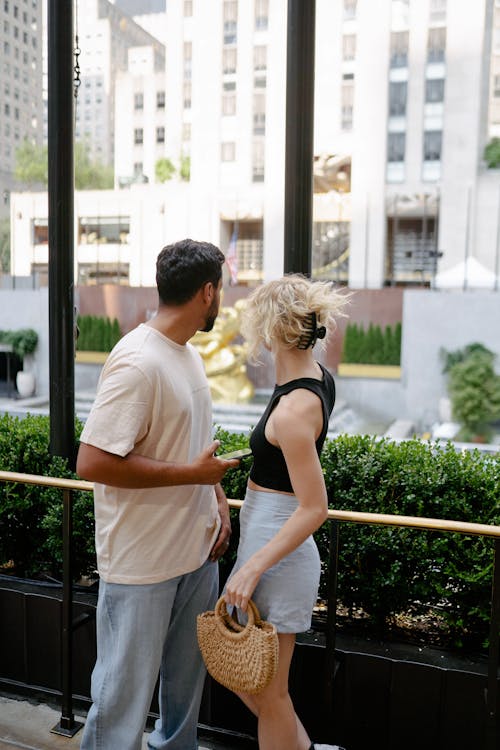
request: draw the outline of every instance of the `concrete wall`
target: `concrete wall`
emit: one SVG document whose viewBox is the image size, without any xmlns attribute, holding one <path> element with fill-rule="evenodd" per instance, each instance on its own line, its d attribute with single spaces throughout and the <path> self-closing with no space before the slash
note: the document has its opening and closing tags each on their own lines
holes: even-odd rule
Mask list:
<svg viewBox="0 0 500 750">
<path fill-rule="evenodd" d="M 28 358 L 29 361 L 25 361 L 25 367 L 35 374 L 36 382 L 36 395 L 44 395 L 49 393 L 49 347 L 48 324 L 48 288 L 44 288 L 36 290 L 0 290 L 0 330 L 13 330 L 23 328 L 33 328 L 38 334 L 39 339 L 37 348 L 33 356 Z"/>
<path fill-rule="evenodd" d="M 420 290 L 404 292 L 403 304 L 402 381 L 405 394 L 405 416 L 419 423 L 437 420 L 438 415 L 439 399 L 447 394 L 446 379 L 442 372 L 441 347 L 451 352 L 474 342 L 480 342 L 498 355 L 497 369 L 500 373 L 500 293 L 484 291 L 459 291 L 441 292 Z"/>
</svg>

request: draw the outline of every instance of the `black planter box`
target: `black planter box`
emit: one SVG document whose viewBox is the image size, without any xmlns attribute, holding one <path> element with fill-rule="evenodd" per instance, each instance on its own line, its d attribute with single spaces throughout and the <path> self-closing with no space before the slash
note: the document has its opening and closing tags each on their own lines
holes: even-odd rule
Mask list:
<svg viewBox="0 0 500 750">
<path fill-rule="evenodd" d="M 337 637 L 337 665 L 332 696 L 325 693 L 325 646 L 322 634 L 310 633 L 299 637 L 291 669 L 290 690 L 298 714 L 313 738 L 319 742 L 336 742 L 351 750 L 381 749 L 392 750 L 486 750 L 487 716 L 485 699 L 487 659 L 472 660 L 434 649 L 369 641 L 339 633 Z M 60 587 L 16 580 L 0 575 L 0 688 L 5 692 L 53 696 L 61 692 L 60 636 L 62 616 Z M 73 633 L 73 693 L 77 704 L 86 709 L 90 702 L 90 678 L 96 656 L 95 615 L 97 593 L 79 590 L 74 593 L 73 616 L 82 623 Z M 213 730 L 256 737 L 256 721 L 238 698 L 209 678 L 206 683 L 200 715 L 200 725 Z M 158 711 L 155 702 L 151 708 L 153 715 Z"/>
</svg>

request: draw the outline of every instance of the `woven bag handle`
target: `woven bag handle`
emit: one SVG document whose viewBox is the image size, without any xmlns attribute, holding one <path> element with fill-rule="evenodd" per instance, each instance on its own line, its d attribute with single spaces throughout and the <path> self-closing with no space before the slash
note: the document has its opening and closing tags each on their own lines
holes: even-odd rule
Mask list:
<svg viewBox="0 0 500 750">
<path fill-rule="evenodd" d="M 240 625 L 228 612 L 224 596 L 221 596 L 217 602 L 214 611 L 216 624 L 226 638 L 235 639 L 244 638 L 248 630 L 256 624 L 260 624 L 261 620 L 258 609 L 252 600 L 249 600 L 247 612 L 248 620 L 245 626 Z"/>
</svg>

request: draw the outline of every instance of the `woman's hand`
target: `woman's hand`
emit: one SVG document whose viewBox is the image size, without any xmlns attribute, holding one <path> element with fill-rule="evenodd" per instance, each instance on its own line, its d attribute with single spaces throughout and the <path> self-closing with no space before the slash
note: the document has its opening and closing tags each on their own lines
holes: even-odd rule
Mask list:
<svg viewBox="0 0 500 750">
<path fill-rule="evenodd" d="M 247 611 L 248 602 L 252 595 L 260 579 L 262 573 L 255 568 L 250 559 L 246 564 L 241 567 L 231 578 L 226 585 L 225 598 L 226 603 L 232 605 L 236 606 L 243 611 Z"/>
</svg>

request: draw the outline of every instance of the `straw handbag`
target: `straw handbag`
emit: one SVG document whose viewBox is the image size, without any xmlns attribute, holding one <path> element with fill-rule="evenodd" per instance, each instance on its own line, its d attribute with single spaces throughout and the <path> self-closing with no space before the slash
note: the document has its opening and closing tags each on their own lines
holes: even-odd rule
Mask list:
<svg viewBox="0 0 500 750">
<path fill-rule="evenodd" d="M 227 611 L 225 600 L 222 596 L 215 605 L 215 610 L 202 613 L 197 618 L 197 633 L 199 646 L 208 672 L 217 681 L 232 691 L 256 694 L 263 690 L 271 681 L 276 673 L 278 665 L 278 638 L 275 626 L 261 619 L 259 611 L 251 599 L 248 604 L 248 621 L 245 627 L 236 622 Z"/>
</svg>

